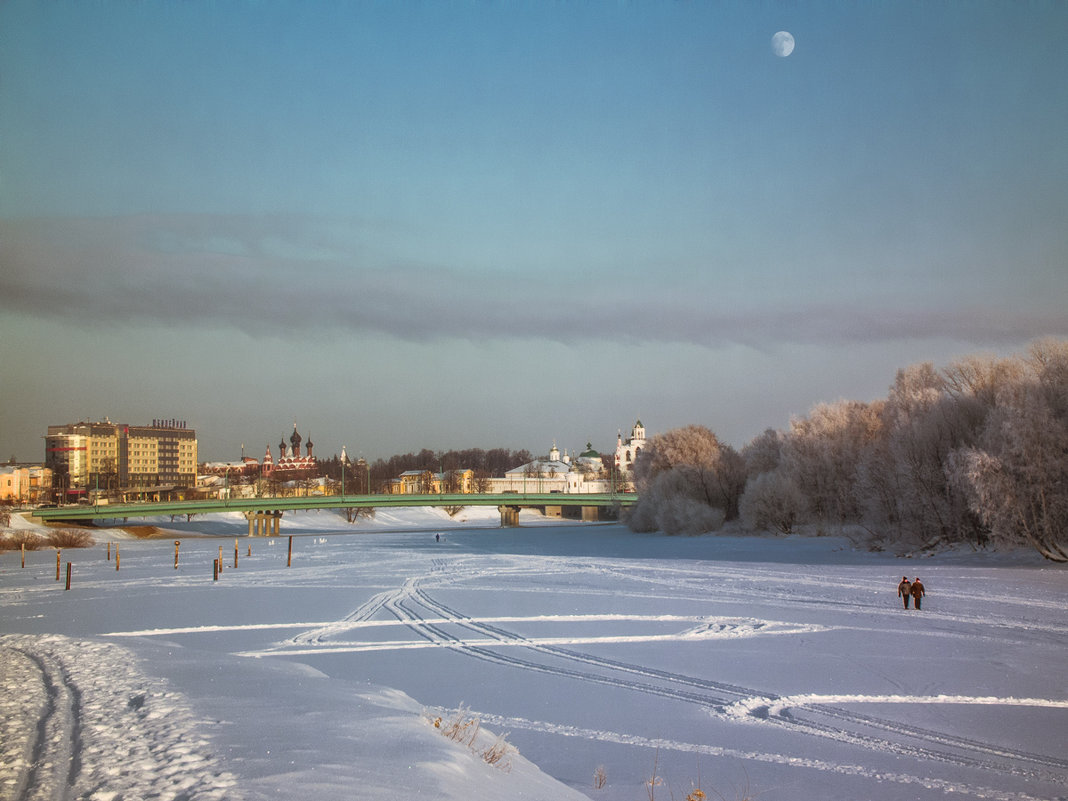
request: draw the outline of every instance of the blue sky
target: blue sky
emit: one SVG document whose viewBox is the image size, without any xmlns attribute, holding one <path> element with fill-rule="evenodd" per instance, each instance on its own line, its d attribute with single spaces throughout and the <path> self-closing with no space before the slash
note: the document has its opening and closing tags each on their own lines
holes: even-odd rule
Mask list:
<svg viewBox="0 0 1068 801">
<path fill-rule="evenodd" d="M 372 458 L 425 447 L 608 448 L 640 417 L 651 433 L 702 423 L 736 446 L 822 401 L 884 397 L 898 367 L 978 353 L 1019 353 L 1036 337 L 1068 333 L 1068 3 L 406 2 L 12 2 L 0 8 L 0 335 L 5 343 L 0 388 L 0 456 L 40 460 L 46 425 L 102 417 L 133 423 L 177 417 L 198 428 L 202 459 L 257 455 L 297 424 L 325 456 L 342 450 Z M 786 59 L 772 53 L 771 36 L 781 29 L 793 33 L 797 49 Z"/>
</svg>

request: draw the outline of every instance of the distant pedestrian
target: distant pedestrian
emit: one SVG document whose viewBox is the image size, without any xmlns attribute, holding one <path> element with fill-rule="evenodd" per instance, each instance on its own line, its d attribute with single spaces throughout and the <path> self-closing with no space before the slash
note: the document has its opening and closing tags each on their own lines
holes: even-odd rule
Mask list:
<svg viewBox="0 0 1068 801">
<path fill-rule="evenodd" d="M 898 596 L 903 599 L 904 609 L 908 609 L 911 590 L 911 586 L 906 576 L 903 576 L 901 581 L 898 586 Z"/>
<path fill-rule="evenodd" d="M 437 540 L 435 541 L 440 543 L 440 533 L 436 533 L 435 538 Z"/>
<path fill-rule="evenodd" d="M 921 608 L 921 599 L 925 594 L 925 590 L 923 585 L 918 577 L 911 582 L 911 594 L 914 600 L 915 609 L 920 610 Z"/>
</svg>

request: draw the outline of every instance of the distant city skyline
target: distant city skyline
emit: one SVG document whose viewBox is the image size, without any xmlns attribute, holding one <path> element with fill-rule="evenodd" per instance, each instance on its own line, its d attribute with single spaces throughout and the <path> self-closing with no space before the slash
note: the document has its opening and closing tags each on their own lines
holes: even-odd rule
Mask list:
<svg viewBox="0 0 1068 801">
<path fill-rule="evenodd" d="M 40 460 L 47 425 L 108 417 L 140 425 L 162 415 L 188 421 L 210 462 L 261 450 L 297 420 L 325 459 L 342 450 L 369 460 L 426 448 L 607 448 L 640 417 L 651 435 L 693 422 L 736 447 L 827 400 L 884 398 L 897 369 L 928 360 L 940 367 L 971 353 L 1016 354 L 1040 336 L 1068 337 L 1068 47 L 1068 3 L 419 3 L 87 3 L 11 0 L 0 5 L 0 353 L 0 459 Z"/>
</svg>

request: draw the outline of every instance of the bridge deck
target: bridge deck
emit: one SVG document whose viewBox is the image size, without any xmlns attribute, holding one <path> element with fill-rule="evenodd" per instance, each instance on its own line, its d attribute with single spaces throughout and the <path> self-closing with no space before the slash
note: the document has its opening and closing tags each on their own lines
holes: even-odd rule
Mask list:
<svg viewBox="0 0 1068 801">
<path fill-rule="evenodd" d="M 423 506 L 517 506 L 521 507 L 562 506 L 632 506 L 637 500 L 637 495 L 630 493 L 569 494 L 565 493 L 494 493 L 490 494 L 415 494 L 245 498 L 226 500 L 200 500 L 69 506 L 37 509 L 31 514 L 45 521 L 127 518 L 214 513 L 230 511 L 254 512 L 371 507 L 381 508 Z"/>
</svg>

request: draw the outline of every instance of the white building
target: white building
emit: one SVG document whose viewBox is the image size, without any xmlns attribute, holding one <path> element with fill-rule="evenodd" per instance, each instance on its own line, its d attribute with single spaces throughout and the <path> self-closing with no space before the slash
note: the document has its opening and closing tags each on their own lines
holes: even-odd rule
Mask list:
<svg viewBox="0 0 1068 801">
<path fill-rule="evenodd" d="M 617 436 L 617 444 L 615 456 L 615 462 L 617 469 L 629 474 L 639 454 L 646 446 L 646 430 L 639 419 L 632 428 L 630 437 L 623 439 L 621 431 Z"/>
<path fill-rule="evenodd" d="M 554 441 L 547 457 L 534 460 L 507 471 L 504 478 L 490 478 L 490 492 L 542 493 L 599 493 L 610 492 L 612 488 L 611 476 L 605 476 L 603 458 L 587 442 L 587 449 L 574 459 L 565 452 L 562 455 Z"/>
</svg>

